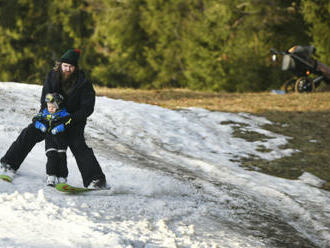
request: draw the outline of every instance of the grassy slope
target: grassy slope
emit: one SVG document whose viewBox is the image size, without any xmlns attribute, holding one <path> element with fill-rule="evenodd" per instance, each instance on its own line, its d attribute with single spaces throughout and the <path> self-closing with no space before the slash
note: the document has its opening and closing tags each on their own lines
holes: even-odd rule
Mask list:
<svg viewBox="0 0 330 248">
<path fill-rule="evenodd" d="M 98 95 L 104 95 L 116 99 L 121 99 L 157 105 L 172 109 L 176 109 L 194 106 L 216 111 L 233 112 L 246 112 L 265 117 L 275 124 L 265 126 L 266 129 L 292 137 L 287 146 L 300 151 L 292 156 L 272 161 L 259 160 L 256 158 L 252 158 L 242 161 L 243 166 L 251 169 L 258 167 L 262 172 L 282 177 L 293 179 L 298 177 L 305 171 L 309 172 L 325 180 L 324 189 L 330 190 L 330 92 L 324 92 L 305 94 L 296 94 L 278 95 L 270 93 L 247 93 L 243 94 L 229 93 L 214 93 L 198 92 L 186 90 L 156 90 L 148 91 L 144 90 L 122 89 L 109 89 L 96 87 Z M 255 133 L 243 133 L 237 128 L 235 135 L 252 141 L 260 139 Z"/>
</svg>

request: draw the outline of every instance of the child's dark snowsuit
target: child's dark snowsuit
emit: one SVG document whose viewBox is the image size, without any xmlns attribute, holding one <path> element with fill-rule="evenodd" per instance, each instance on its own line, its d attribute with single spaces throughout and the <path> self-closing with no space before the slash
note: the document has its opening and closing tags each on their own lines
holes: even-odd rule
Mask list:
<svg viewBox="0 0 330 248">
<path fill-rule="evenodd" d="M 67 178 L 68 174 L 67 163 L 67 159 L 66 155 L 67 145 L 64 140 L 62 131 L 61 126 L 57 126 L 52 129 L 47 131 L 45 135 L 45 148 L 47 159 L 46 167 L 46 171 L 47 175 L 53 175 L 59 177 Z M 44 122 L 48 122 L 51 127 L 50 122 L 58 117 L 64 117 L 70 114 L 64 109 L 60 110 L 53 114 L 49 113 L 47 109 L 44 109 L 42 113 L 42 118 Z M 58 133 L 56 135 L 49 133 L 55 129 Z M 36 123 L 36 128 L 38 125 Z M 41 123 L 43 122 L 38 122 Z"/>
</svg>

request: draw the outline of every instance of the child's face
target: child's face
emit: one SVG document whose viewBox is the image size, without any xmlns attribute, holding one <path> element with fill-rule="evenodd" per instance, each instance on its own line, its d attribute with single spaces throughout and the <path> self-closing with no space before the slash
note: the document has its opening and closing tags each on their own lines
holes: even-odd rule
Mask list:
<svg viewBox="0 0 330 248">
<path fill-rule="evenodd" d="M 47 106 L 48 112 L 52 114 L 56 112 L 57 110 L 56 106 L 55 105 L 51 103 L 47 103 Z"/>
</svg>

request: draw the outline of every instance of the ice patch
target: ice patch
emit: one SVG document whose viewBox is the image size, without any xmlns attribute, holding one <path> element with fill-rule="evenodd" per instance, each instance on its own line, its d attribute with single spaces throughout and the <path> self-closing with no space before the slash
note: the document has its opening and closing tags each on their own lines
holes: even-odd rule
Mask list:
<svg viewBox="0 0 330 248">
<path fill-rule="evenodd" d="M 310 173 L 306 172 L 304 172 L 298 179 L 306 184 L 308 184 L 312 186 L 319 187 L 321 187 L 325 182 L 325 181 L 317 177 Z"/>
</svg>

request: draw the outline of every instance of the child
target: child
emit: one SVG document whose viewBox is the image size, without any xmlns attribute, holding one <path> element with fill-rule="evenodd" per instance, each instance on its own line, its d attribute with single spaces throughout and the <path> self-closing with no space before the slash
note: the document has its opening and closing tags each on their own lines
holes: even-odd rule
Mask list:
<svg viewBox="0 0 330 248">
<path fill-rule="evenodd" d="M 43 111 L 33 118 L 35 127 L 46 135 L 45 140 L 45 147 L 47 159 L 46 167 L 47 179 L 47 186 L 54 186 L 58 183 L 66 183 L 68 174 L 66 152 L 67 146 L 65 143 L 61 134 L 64 130 L 64 124 L 58 125 L 52 128 L 52 123 L 56 123 L 56 119 L 70 115 L 63 106 L 63 96 L 57 93 L 51 93 L 46 95 L 45 100 L 47 107 Z"/>
</svg>

